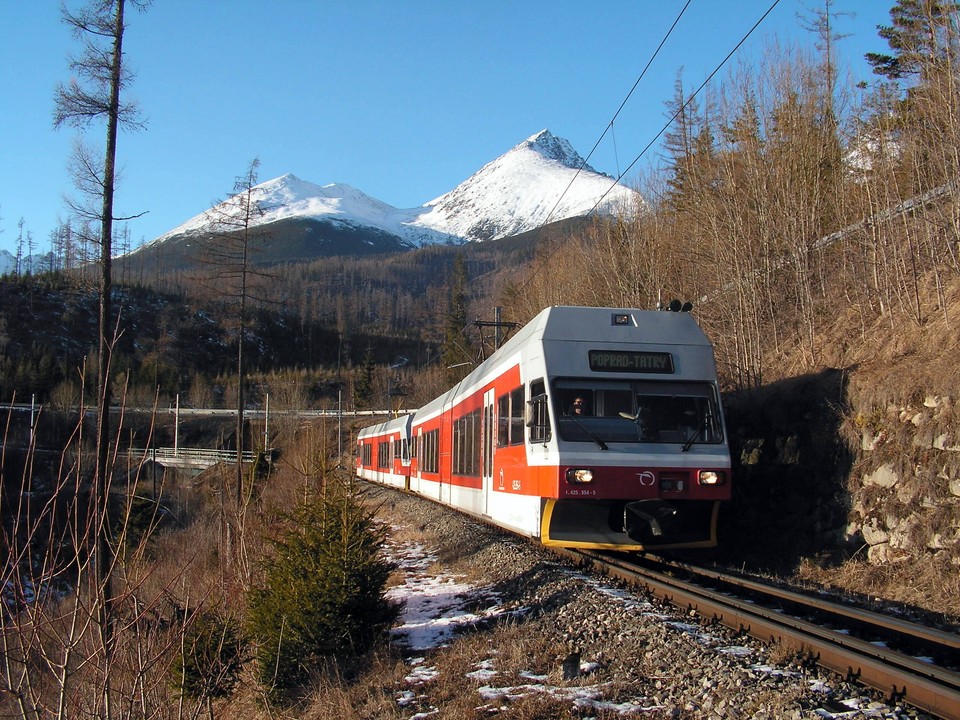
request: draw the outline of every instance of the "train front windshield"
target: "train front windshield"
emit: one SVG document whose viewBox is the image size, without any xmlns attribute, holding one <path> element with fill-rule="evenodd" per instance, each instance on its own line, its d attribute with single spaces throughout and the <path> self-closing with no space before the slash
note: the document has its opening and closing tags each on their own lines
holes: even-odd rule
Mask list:
<svg viewBox="0 0 960 720">
<path fill-rule="evenodd" d="M 714 389 L 709 383 L 666 381 L 592 381 L 588 384 L 571 379 L 553 382 L 554 409 L 560 438 L 568 441 L 642 443 L 675 443 L 685 445 L 700 443 L 722 443 L 723 437 L 719 406 Z"/>
</svg>

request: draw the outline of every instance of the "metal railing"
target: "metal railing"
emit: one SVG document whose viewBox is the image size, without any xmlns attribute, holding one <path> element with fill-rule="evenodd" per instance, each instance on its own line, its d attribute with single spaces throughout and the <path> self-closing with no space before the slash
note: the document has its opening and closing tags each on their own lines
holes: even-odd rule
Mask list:
<svg viewBox="0 0 960 720">
<path fill-rule="evenodd" d="M 159 447 L 160 448 L 131 448 L 128 452 L 131 457 L 138 458 L 143 462 L 150 460 L 160 464 L 199 467 L 208 467 L 220 463 L 232 464 L 237 462 L 237 452 L 233 450 L 225 450 Z M 257 459 L 258 453 L 253 451 L 243 451 L 241 458 L 242 463 L 252 463 Z"/>
</svg>

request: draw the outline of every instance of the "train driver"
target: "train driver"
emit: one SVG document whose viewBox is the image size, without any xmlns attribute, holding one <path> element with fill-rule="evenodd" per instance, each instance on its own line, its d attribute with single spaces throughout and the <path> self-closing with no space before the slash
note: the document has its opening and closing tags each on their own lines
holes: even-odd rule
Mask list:
<svg viewBox="0 0 960 720">
<path fill-rule="evenodd" d="M 570 406 L 570 411 L 568 414 L 576 416 L 583 416 L 588 414 L 587 404 L 583 395 L 577 394 Z"/>
</svg>

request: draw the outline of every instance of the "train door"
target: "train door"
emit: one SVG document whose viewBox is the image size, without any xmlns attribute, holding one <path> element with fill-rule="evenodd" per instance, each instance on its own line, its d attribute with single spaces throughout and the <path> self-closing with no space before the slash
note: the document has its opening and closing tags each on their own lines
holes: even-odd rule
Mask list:
<svg viewBox="0 0 960 720">
<path fill-rule="evenodd" d="M 411 471 L 410 473 L 412 485 L 412 490 L 419 492 L 421 488 L 420 477 L 421 479 L 421 468 L 423 461 L 423 447 L 422 428 L 417 427 L 413 441 L 415 443 L 411 461 Z"/>
<path fill-rule="evenodd" d="M 439 475 L 438 498 L 440 502 L 452 503 L 453 441 L 452 412 L 447 407 L 440 417 L 440 425 L 438 445 L 438 464 Z"/>
<path fill-rule="evenodd" d="M 493 461 L 495 438 L 494 390 L 490 389 L 484 395 L 483 410 L 481 424 L 482 480 L 482 490 L 483 494 L 482 505 L 482 512 L 488 515 L 490 494 L 492 490 L 493 472 Z"/>
</svg>

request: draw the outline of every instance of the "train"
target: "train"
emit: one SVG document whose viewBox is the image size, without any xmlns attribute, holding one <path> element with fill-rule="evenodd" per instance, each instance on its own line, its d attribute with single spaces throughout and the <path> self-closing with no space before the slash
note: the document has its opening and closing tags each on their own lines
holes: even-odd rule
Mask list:
<svg viewBox="0 0 960 720">
<path fill-rule="evenodd" d="M 731 498 L 731 463 L 713 347 L 687 308 L 674 305 L 672 309 L 654 310 L 562 306 L 547 307 L 453 387 L 423 407 L 362 429 L 356 439 L 356 475 L 365 480 L 399 488 L 450 506 L 550 546 L 587 549 L 645 551 L 716 547 L 719 506 Z"/>
</svg>

